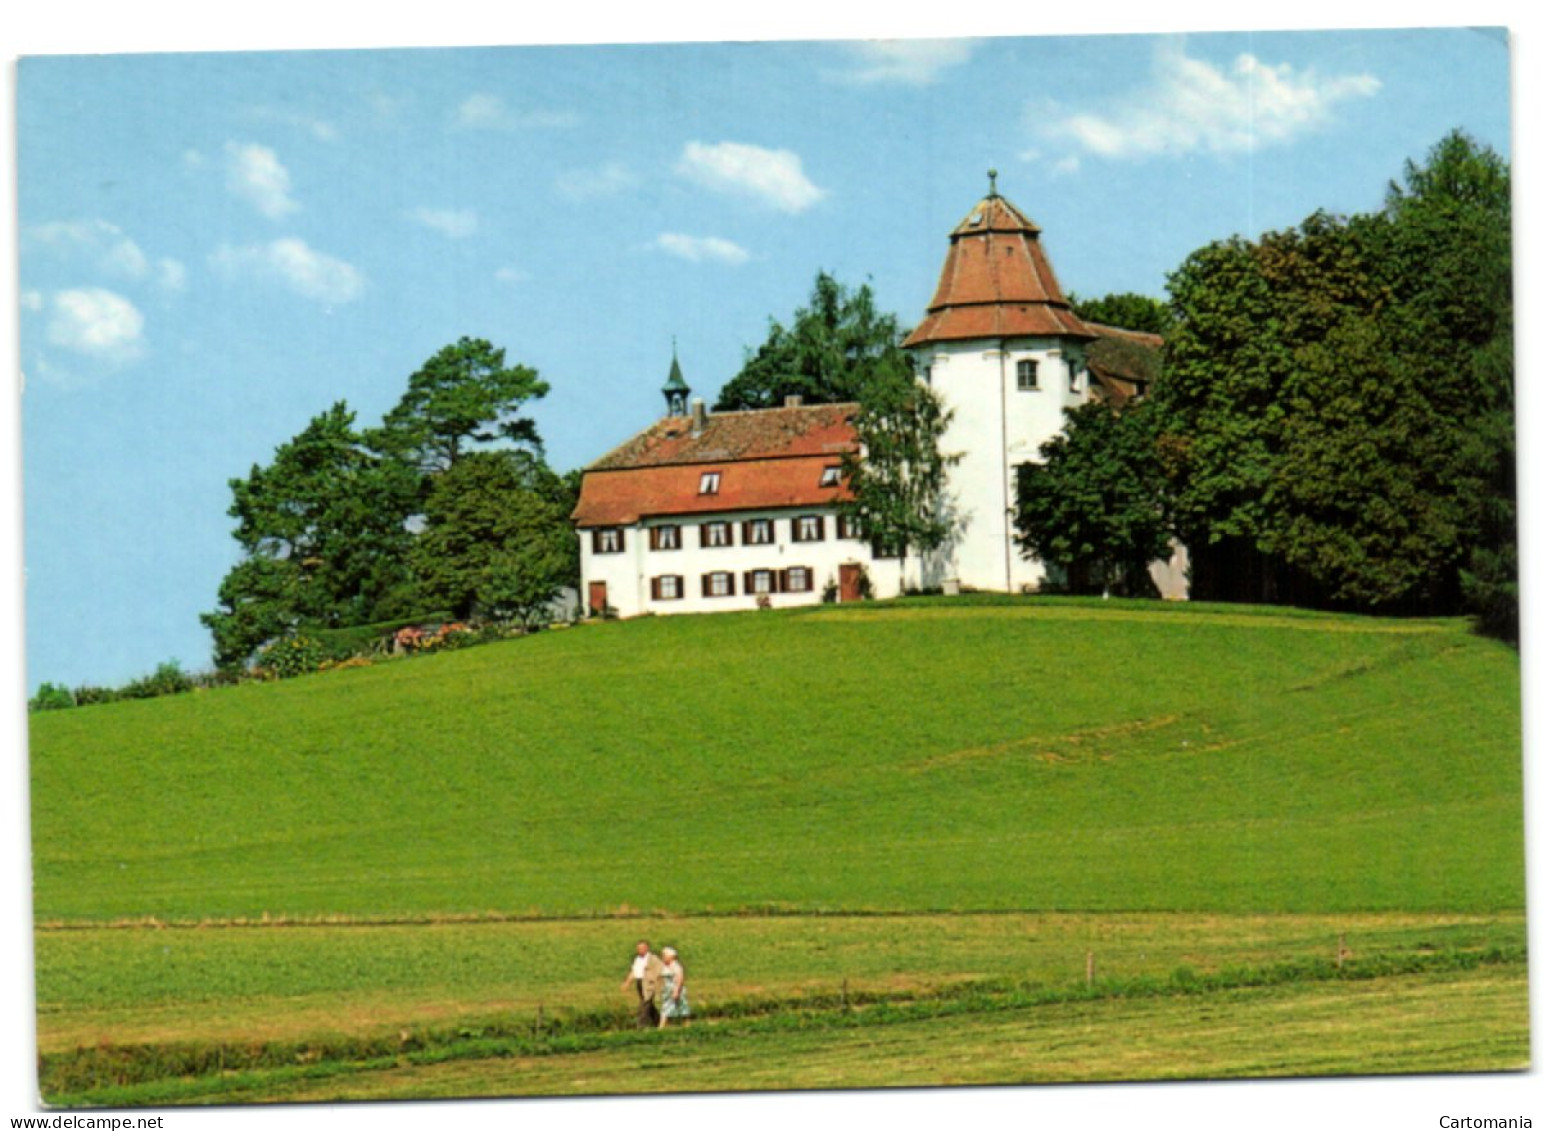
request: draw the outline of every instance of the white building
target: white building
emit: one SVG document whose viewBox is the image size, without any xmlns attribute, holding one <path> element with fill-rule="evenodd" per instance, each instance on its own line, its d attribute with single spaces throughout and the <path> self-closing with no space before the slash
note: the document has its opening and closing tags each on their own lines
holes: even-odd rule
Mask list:
<svg viewBox="0 0 1543 1131">
<path fill-rule="evenodd" d="M 849 497 L 840 471 L 843 454 L 856 449 L 855 404 L 805 406 L 793 404 L 778 409 L 708 414 L 699 399 L 686 415 L 669 415 L 587 468 L 574 520 L 579 532 L 583 596 L 588 608 L 628 616 L 644 613 L 700 612 L 819 603 L 829 591 L 842 600 L 856 600 L 865 592 L 890 597 L 902 591 L 900 560 L 875 558 L 869 545 L 837 514 L 839 502 Z M 665 392 L 673 408 L 682 404 L 687 393 L 676 366 Z"/>
<path fill-rule="evenodd" d="M 1064 410 L 1098 397 L 1119 402 L 1144 392 L 1150 373 L 1126 364 L 1133 353 L 1154 353 L 1160 338 L 1082 322 L 1064 298 L 1033 222 L 996 192 L 993 172 L 991 191 L 950 234 L 950 245 L 928 314 L 906 341 L 918 372 L 954 414 L 940 448 L 960 458 L 948 475 L 944 510 L 955 532 L 941 550 L 918 561 L 880 558 L 836 514 L 846 491 L 840 476 L 841 454 L 856 450 L 855 405 L 788 406 L 755 412 L 706 414 L 698 400 L 687 413 L 688 390 L 675 363 L 664 390 L 670 414 L 587 469 L 574 519 L 581 537 L 581 568 L 588 607 L 630 615 L 646 612 L 704 611 L 820 601 L 829 589 L 841 600 L 857 599 L 861 588 L 881 598 L 915 586 L 1018 592 L 1035 590 L 1046 576 L 1042 564 L 1025 559 L 1012 541 L 1016 467 L 1038 458 L 1040 446 L 1062 428 Z M 1182 563 L 1152 571 L 1164 596 L 1183 596 Z"/>
</svg>

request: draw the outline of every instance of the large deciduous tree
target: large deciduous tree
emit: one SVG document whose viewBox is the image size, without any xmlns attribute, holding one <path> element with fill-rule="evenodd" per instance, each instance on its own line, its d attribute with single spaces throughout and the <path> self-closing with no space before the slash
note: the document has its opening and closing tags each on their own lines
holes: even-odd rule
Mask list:
<svg viewBox="0 0 1543 1131">
<path fill-rule="evenodd" d="M 508 450 L 469 452 L 434 479 L 424 510 L 422 530 L 409 556 L 424 593 L 432 602 L 450 608 L 460 617 L 483 616 L 529 622 L 538 615 L 565 585 L 577 585 L 578 545 L 568 518 L 576 501 L 574 477 L 559 477 L 532 453 Z"/>
<path fill-rule="evenodd" d="M 1503 160 L 1459 132 L 1438 143 L 1424 165 L 1409 164 L 1378 214 L 1341 218 L 1317 214 L 1290 231 L 1214 244 L 1195 253 L 1169 278 L 1174 320 L 1157 397 L 1163 419 L 1158 445 L 1173 489 L 1174 521 L 1194 556 L 1197 596 L 1224 595 L 1225 575 L 1260 565 L 1260 576 L 1318 600 L 1372 610 L 1455 610 L 1464 583 L 1472 600 L 1505 599 L 1507 562 L 1514 560 L 1509 178 Z M 1268 585 L 1245 596 L 1268 599 L 1286 595 Z"/>
<path fill-rule="evenodd" d="M 907 374 L 873 382 L 867 387 L 855 424 L 861 451 L 844 456 L 844 473 L 853 497 L 842 509 L 857 521 L 876 551 L 904 558 L 910 552 L 929 552 L 941 546 L 952 533 L 944 497 L 947 470 L 959 457 L 941 451 L 941 442 L 952 415 L 933 391 Z"/>
<path fill-rule="evenodd" d="M 721 389 L 715 411 L 747 410 L 782 406 L 787 396 L 801 396 L 806 404 L 862 401 L 869 386 L 912 374 L 911 362 L 900 345 L 906 335 L 894 315 L 878 312 L 870 286 L 863 284 L 854 292 L 823 271 L 818 273 L 807 305 L 796 310 L 790 327 L 772 318 L 767 340 L 748 356 L 740 372 Z"/>
<path fill-rule="evenodd" d="M 1154 590 L 1147 566 L 1170 556 L 1172 533 L 1164 508 L 1154 432 L 1154 414 L 1149 403 L 1137 402 L 1120 411 L 1099 400 L 1066 411 L 1064 430 L 1040 447 L 1040 461 L 1019 468 L 1015 518 L 1018 545 L 1028 554 L 1063 571 L 1069 591 L 1147 595 Z"/>
</svg>

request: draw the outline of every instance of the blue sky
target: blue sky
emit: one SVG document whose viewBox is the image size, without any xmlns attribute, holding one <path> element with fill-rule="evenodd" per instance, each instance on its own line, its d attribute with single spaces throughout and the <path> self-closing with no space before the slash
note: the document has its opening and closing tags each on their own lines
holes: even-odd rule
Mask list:
<svg viewBox="0 0 1543 1131">
<path fill-rule="evenodd" d="M 1063 286 L 1085 295 L 1127 290 L 1162 295 L 1165 275 L 1205 242 L 1294 224 L 1314 210 L 1373 210 L 1404 163 L 1459 126 L 1509 157 L 1508 53 L 1504 32 L 1444 29 L 836 42 L 795 42 L 33 57 L 20 63 L 17 116 L 27 682 L 120 683 L 174 657 L 191 669 L 208 666 L 209 637 L 198 621 L 235 558 L 227 487 L 337 399 L 374 424 L 424 359 L 462 334 L 488 338 L 542 373 L 552 392 L 531 408 L 556 468 L 580 467 L 659 415 L 673 335 L 688 382 L 709 401 L 764 335 L 769 315 L 787 319 L 822 268 L 848 283 L 871 282 L 881 305 L 912 325 L 923 315 L 952 227 L 984 192 L 993 166 L 1002 192 L 1038 222 Z"/>
</svg>

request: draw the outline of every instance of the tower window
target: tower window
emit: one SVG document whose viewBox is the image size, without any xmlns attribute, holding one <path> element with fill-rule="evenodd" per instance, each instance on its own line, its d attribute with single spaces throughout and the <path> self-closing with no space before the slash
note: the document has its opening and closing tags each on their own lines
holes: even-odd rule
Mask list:
<svg viewBox="0 0 1543 1131">
<path fill-rule="evenodd" d="M 1039 389 L 1038 376 L 1038 360 L 1026 359 L 1017 362 L 1017 388 L 1021 391 L 1030 391 Z"/>
</svg>

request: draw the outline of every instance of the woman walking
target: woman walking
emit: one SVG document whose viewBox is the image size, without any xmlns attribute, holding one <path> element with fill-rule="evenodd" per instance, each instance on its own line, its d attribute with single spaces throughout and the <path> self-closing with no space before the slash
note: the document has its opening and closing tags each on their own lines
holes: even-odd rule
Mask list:
<svg viewBox="0 0 1543 1131">
<path fill-rule="evenodd" d="M 685 974 L 675 948 L 666 946 L 662 951 L 663 967 L 661 972 L 662 982 L 659 1028 L 663 1029 L 671 1019 L 680 1019 L 684 1024 L 691 1016 L 685 985 Z"/>
</svg>

